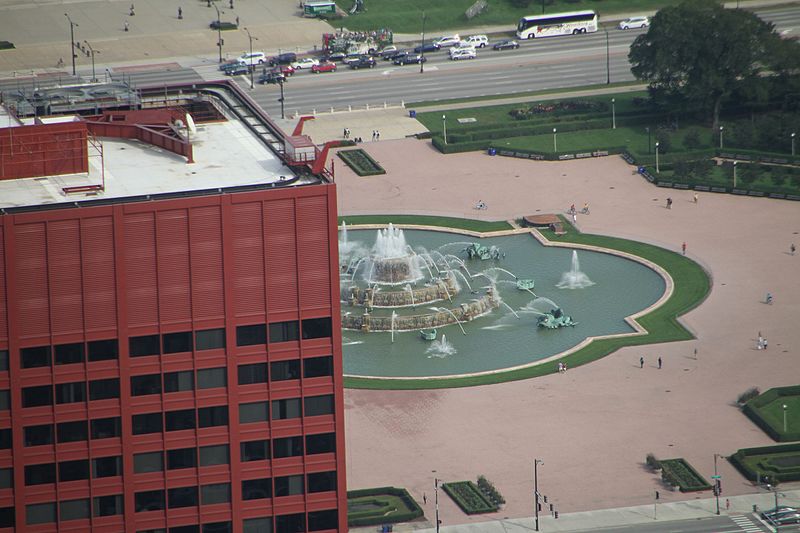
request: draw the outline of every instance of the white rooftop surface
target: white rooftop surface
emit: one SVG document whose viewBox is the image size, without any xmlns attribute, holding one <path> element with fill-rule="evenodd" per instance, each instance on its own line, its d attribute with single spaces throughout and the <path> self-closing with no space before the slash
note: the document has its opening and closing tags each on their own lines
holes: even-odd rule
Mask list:
<svg viewBox="0 0 800 533">
<path fill-rule="evenodd" d="M 291 179 L 293 174 L 270 149 L 263 144 L 240 121 L 230 120 L 222 123 L 197 124 L 197 133 L 189 135 L 194 153 L 194 163 L 188 163 L 185 158 L 159 148 L 136 140 L 100 138 L 104 149 L 105 177 L 105 190 L 66 194 L 62 188 L 102 184 L 101 159 L 97 150 L 89 143 L 89 173 L 7 180 L 0 180 L 0 208 L 7 208 L 80 201 L 90 199 L 113 198 L 269 183 L 282 181 L 281 176 Z M 297 184 L 309 182 L 301 180 Z"/>
</svg>

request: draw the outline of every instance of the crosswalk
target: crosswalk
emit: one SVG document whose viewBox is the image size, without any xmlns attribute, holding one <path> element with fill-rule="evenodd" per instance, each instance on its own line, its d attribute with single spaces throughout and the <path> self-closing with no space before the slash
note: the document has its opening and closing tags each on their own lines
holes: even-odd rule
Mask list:
<svg viewBox="0 0 800 533">
<path fill-rule="evenodd" d="M 761 533 L 774 531 L 774 529 L 768 526 L 761 524 L 759 520 L 752 515 L 733 515 L 729 517 L 741 530 L 747 533 Z"/>
</svg>

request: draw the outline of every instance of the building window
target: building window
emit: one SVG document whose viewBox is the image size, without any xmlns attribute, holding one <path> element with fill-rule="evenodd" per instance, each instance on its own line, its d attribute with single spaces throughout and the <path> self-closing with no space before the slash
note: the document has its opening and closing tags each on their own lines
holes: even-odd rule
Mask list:
<svg viewBox="0 0 800 533">
<path fill-rule="evenodd" d="M 107 340 L 89 341 L 87 344 L 88 360 L 91 362 L 95 361 L 112 360 L 118 359 L 118 342 L 116 338 Z"/>
<path fill-rule="evenodd" d="M 57 404 L 86 402 L 86 383 L 82 381 L 78 382 L 60 383 L 55 385 L 56 395 L 56 400 Z"/>
<path fill-rule="evenodd" d="M 162 413 L 159 412 L 155 413 L 133 415 L 132 420 L 132 431 L 134 435 L 137 435 L 162 432 L 163 426 Z"/>
<path fill-rule="evenodd" d="M 242 499 L 245 500 L 264 499 L 271 498 L 272 491 L 271 478 L 260 478 L 262 479 L 244 480 L 242 482 Z"/>
<path fill-rule="evenodd" d="M 197 466 L 197 449 L 193 447 L 191 448 L 169 450 L 166 452 L 167 456 L 167 469 L 172 470 L 188 468 L 193 468 Z"/>
<path fill-rule="evenodd" d="M 169 533 L 200 533 L 200 525 L 186 525 L 184 526 L 169 527 Z"/>
<path fill-rule="evenodd" d="M 10 410 L 10 390 L 0 390 L 0 411 Z"/>
<path fill-rule="evenodd" d="M 5 507 L 0 509 L 0 528 L 11 528 L 15 527 L 16 523 L 15 518 L 15 507 Z"/>
<path fill-rule="evenodd" d="M 285 321 L 287 322 L 271 323 L 269 325 L 269 342 L 272 343 L 292 341 L 297 341 L 299 338 L 299 326 L 298 321 Z"/>
<path fill-rule="evenodd" d="M 275 497 L 298 495 L 304 493 L 304 485 L 303 474 L 297 475 L 275 477 Z"/>
<path fill-rule="evenodd" d="M 122 475 L 122 461 L 121 456 L 112 456 L 108 457 L 96 458 L 92 460 L 93 464 L 93 478 L 113 477 Z"/>
<path fill-rule="evenodd" d="M 270 369 L 271 381 L 280 381 L 296 379 L 300 378 L 300 359 L 293 359 L 295 360 L 276 361 L 271 363 Z"/>
<path fill-rule="evenodd" d="M 58 464 L 59 480 L 60 482 L 64 482 L 89 479 L 89 463 L 88 459 L 81 460 L 63 461 Z"/>
<path fill-rule="evenodd" d="M 252 518 L 243 520 L 243 533 L 273 533 L 273 525 L 271 517 L 266 517 L 264 518 Z"/>
<path fill-rule="evenodd" d="M 221 522 L 202 524 L 202 533 L 232 533 L 232 522 L 228 521 L 229 522 Z"/>
<path fill-rule="evenodd" d="M 139 473 L 158 472 L 164 470 L 164 465 L 163 452 L 159 451 L 155 452 L 138 453 L 134 455 L 134 472 Z"/>
<path fill-rule="evenodd" d="M 222 444 L 220 445 L 202 446 L 199 450 L 200 461 L 199 462 L 200 466 L 226 465 L 230 463 L 229 444 Z"/>
<path fill-rule="evenodd" d="M 56 521 L 56 505 L 53 501 L 49 503 L 32 504 L 26 506 L 26 524 L 31 525 L 47 523 L 51 523 Z"/>
<path fill-rule="evenodd" d="M 190 429 L 194 429 L 196 425 L 196 415 L 194 409 L 185 409 L 183 410 L 171 411 L 165 413 L 165 423 L 166 431 L 177 431 Z"/>
<path fill-rule="evenodd" d="M 308 492 L 311 493 L 332 491 L 336 489 L 336 471 L 312 473 L 307 475 Z"/>
<path fill-rule="evenodd" d="M 0 371 L 8 371 L 9 369 L 9 355 L 8 350 L 0 350 Z"/>
<path fill-rule="evenodd" d="M 316 416 L 333 414 L 334 410 L 334 399 L 333 395 L 323 395 L 319 396 L 304 397 L 304 410 L 305 416 Z"/>
<path fill-rule="evenodd" d="M 208 427 L 223 426 L 228 425 L 228 405 L 216 406 L 200 408 L 198 410 L 198 426 L 201 428 Z"/>
<path fill-rule="evenodd" d="M 88 519 L 90 516 L 90 503 L 88 498 L 84 499 L 80 499 L 63 501 L 59 502 L 59 520 L 63 521 L 83 519 Z"/>
<path fill-rule="evenodd" d="M 22 389 L 22 403 L 23 407 L 34 407 L 52 405 L 53 401 L 53 393 L 51 384 L 42 386 L 26 387 Z"/>
<path fill-rule="evenodd" d="M 169 489 L 168 492 L 168 505 L 170 509 L 182 507 L 198 506 L 198 487 L 194 486 L 192 487 L 184 487 Z"/>
<path fill-rule="evenodd" d="M 118 515 L 123 514 L 123 499 L 122 495 L 111 495 L 107 496 L 94 497 L 94 511 L 93 515 L 97 517 Z"/>
<path fill-rule="evenodd" d="M 119 378 L 111 378 L 107 379 L 95 380 L 89 382 L 89 396 L 90 400 L 102 400 L 119 398 L 120 394 L 120 387 Z"/>
<path fill-rule="evenodd" d="M 309 358 L 303 360 L 303 372 L 304 378 L 325 377 L 333 375 L 333 356 L 324 356 Z"/>
<path fill-rule="evenodd" d="M 246 462 L 264 460 L 270 459 L 270 455 L 269 440 L 258 440 L 254 441 L 241 442 L 241 461 Z"/>
<path fill-rule="evenodd" d="M 131 376 L 131 396 L 139 396 L 155 394 L 160 394 L 162 389 L 161 376 L 160 374 L 148 374 L 150 375 Z"/>
<path fill-rule="evenodd" d="M 330 510 L 308 512 L 308 532 L 338 529 L 338 512 L 335 508 Z"/>
<path fill-rule="evenodd" d="M 273 440 L 273 456 L 275 459 L 295 456 L 303 456 L 303 436 L 295 436 L 293 437 L 277 438 Z"/>
<path fill-rule="evenodd" d="M 0 429 L 0 449 L 12 449 L 12 431 L 9 427 L 4 429 Z"/>
<path fill-rule="evenodd" d="M 60 443 L 84 441 L 88 440 L 88 425 L 86 420 L 82 420 L 78 421 L 57 423 L 56 428 L 56 432 L 57 442 Z"/>
<path fill-rule="evenodd" d="M 13 468 L 0 468 L 0 489 L 4 489 L 13 488 Z"/>
<path fill-rule="evenodd" d="M 165 502 L 165 490 L 155 490 L 151 491 L 135 492 L 135 512 L 142 512 L 164 510 L 166 505 Z"/>
<path fill-rule="evenodd" d="M 47 445 L 53 443 L 53 425 L 49 424 L 30 426 L 24 428 L 24 439 L 26 447 L 31 446 Z"/>
<path fill-rule="evenodd" d="M 147 356 L 160 354 L 160 348 L 159 335 L 150 335 L 134 337 L 129 338 L 129 353 L 131 357 Z"/>
<path fill-rule="evenodd" d="M 237 346 L 245 346 L 266 344 L 266 324 L 257 324 L 255 325 L 237 326 L 236 331 L 236 336 Z"/>
<path fill-rule="evenodd" d="M 290 398 L 292 399 L 276 400 L 272 401 L 272 418 L 276 420 L 298 418 L 301 416 L 301 404 L 299 398 Z"/>
<path fill-rule="evenodd" d="M 85 351 L 83 343 L 73 343 L 71 344 L 56 345 L 54 348 L 55 360 L 55 364 L 58 365 L 80 363 L 84 362 L 85 358 Z"/>
<path fill-rule="evenodd" d="M 192 332 L 178 332 L 176 333 L 170 333 L 162 335 L 163 345 L 163 354 L 188 352 L 192 352 Z"/>
<path fill-rule="evenodd" d="M 264 422 L 268 420 L 267 407 L 267 402 L 256 402 L 252 403 L 239 404 L 239 413 L 240 423 Z"/>
<path fill-rule="evenodd" d="M 55 483 L 56 479 L 55 471 L 55 463 L 43 463 L 45 464 L 26 465 L 24 470 L 25 482 L 25 486 Z"/>
<path fill-rule="evenodd" d="M 164 376 L 164 392 L 167 393 L 175 392 L 190 391 L 194 389 L 194 376 L 193 371 L 188 370 L 186 371 L 182 371 L 166 373 Z"/>
<path fill-rule="evenodd" d="M 91 420 L 91 439 L 101 439 L 119 437 L 121 436 L 121 417 L 111 417 Z"/>
<path fill-rule="evenodd" d="M 307 319 L 302 321 L 302 335 L 303 339 L 328 338 L 332 336 L 332 322 L 330 317 L 325 318 Z"/>
<path fill-rule="evenodd" d="M 230 483 L 220 483 L 216 484 L 212 484 L 201 486 L 201 503 L 204 505 L 223 503 L 227 503 L 231 501 L 231 496 Z"/>
<path fill-rule="evenodd" d="M 293 533 L 303 532 L 306 531 L 305 526 L 305 516 L 302 512 L 297 514 L 285 515 L 277 516 L 275 521 L 276 531 L 280 532 Z"/>
<path fill-rule="evenodd" d="M 51 362 L 51 351 L 50 346 L 42 346 L 38 347 L 23 348 L 20 350 L 21 364 L 21 368 L 32 368 L 50 366 Z"/>
<path fill-rule="evenodd" d="M 336 444 L 335 433 L 324 433 L 322 434 L 306 435 L 306 453 L 309 455 L 336 452 Z"/>
<path fill-rule="evenodd" d="M 197 389 L 203 389 L 227 387 L 227 372 L 225 367 L 218 367 L 220 368 L 203 369 L 197 370 Z"/>
<path fill-rule="evenodd" d="M 223 349 L 226 347 L 225 336 L 225 328 L 219 328 L 217 329 L 213 329 L 197 331 L 195 335 L 196 345 L 197 351 L 213 349 Z"/>
<path fill-rule="evenodd" d="M 243 385 L 259 383 L 266 383 L 268 374 L 267 367 L 267 363 L 257 363 L 238 366 L 238 384 Z"/>
</svg>

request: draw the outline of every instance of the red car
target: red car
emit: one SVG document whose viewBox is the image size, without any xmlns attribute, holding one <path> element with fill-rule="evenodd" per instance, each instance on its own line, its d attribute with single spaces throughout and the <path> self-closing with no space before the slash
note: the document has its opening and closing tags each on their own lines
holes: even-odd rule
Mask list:
<svg viewBox="0 0 800 533">
<path fill-rule="evenodd" d="M 335 72 L 337 69 L 337 65 L 332 62 L 324 62 L 318 65 L 314 65 L 310 68 L 312 73 L 330 72 Z"/>
<path fill-rule="evenodd" d="M 280 65 L 279 67 L 275 67 L 275 70 L 279 68 L 281 73 L 285 76 L 290 76 L 295 73 L 295 69 L 289 65 Z"/>
</svg>

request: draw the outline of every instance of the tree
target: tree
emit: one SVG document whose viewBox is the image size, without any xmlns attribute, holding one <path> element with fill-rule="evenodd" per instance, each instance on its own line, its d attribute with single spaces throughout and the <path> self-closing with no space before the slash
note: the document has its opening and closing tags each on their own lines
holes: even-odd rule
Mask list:
<svg viewBox="0 0 800 533">
<path fill-rule="evenodd" d="M 750 11 L 736 9 L 726 9 L 715 0 L 685 0 L 681 4 L 663 8 L 656 13 L 646 34 L 639 35 L 632 44 L 629 56 L 634 77 L 649 82 L 651 97 L 699 103 L 712 115 L 712 132 L 718 129 L 720 111 L 725 100 L 735 89 L 760 76 L 769 66 L 774 67 L 770 52 L 783 48 L 775 42 L 781 38 L 774 30 L 773 24 L 763 21 Z"/>
</svg>

